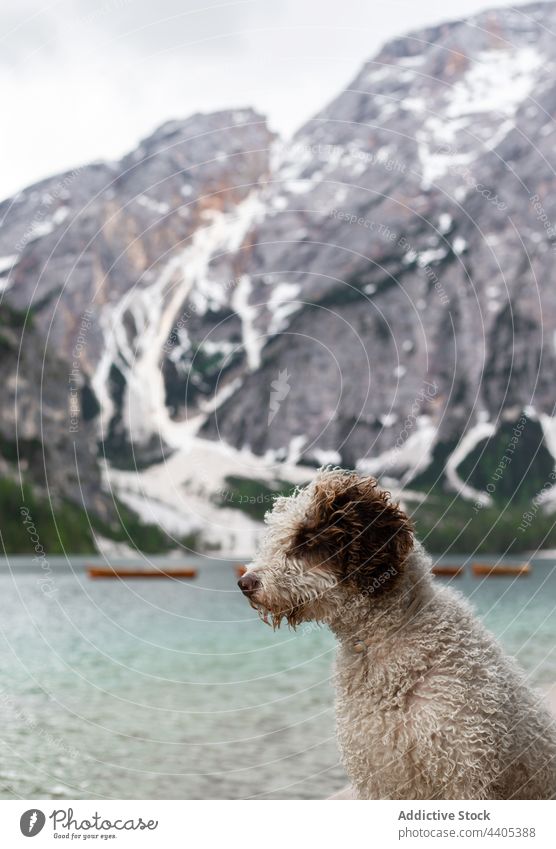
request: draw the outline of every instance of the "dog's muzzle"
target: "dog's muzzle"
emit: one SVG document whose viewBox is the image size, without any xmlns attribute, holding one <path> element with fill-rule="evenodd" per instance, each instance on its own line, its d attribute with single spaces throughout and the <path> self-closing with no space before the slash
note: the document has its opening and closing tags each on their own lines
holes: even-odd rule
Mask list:
<svg viewBox="0 0 556 849">
<path fill-rule="evenodd" d="M 261 583 L 256 574 L 248 572 L 239 579 L 238 586 L 244 595 L 250 598 L 256 591 L 260 587 Z"/>
</svg>

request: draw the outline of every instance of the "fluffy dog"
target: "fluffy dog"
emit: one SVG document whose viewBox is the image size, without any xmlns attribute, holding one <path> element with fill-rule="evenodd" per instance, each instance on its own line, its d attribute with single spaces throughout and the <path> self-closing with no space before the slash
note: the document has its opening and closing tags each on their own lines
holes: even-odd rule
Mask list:
<svg viewBox="0 0 556 849">
<path fill-rule="evenodd" d="M 556 732 L 554 721 L 521 673 L 475 617 L 462 596 L 432 581 L 429 558 L 416 540 L 408 517 L 374 479 L 336 469 L 322 470 L 311 484 L 289 497 L 278 498 L 266 519 L 268 529 L 256 559 L 238 585 L 264 620 L 276 628 L 284 618 L 292 626 L 312 620 L 327 624 L 340 640 L 335 680 L 337 692 L 337 733 L 344 765 L 359 799 L 547 799 L 556 797 Z"/>
</svg>

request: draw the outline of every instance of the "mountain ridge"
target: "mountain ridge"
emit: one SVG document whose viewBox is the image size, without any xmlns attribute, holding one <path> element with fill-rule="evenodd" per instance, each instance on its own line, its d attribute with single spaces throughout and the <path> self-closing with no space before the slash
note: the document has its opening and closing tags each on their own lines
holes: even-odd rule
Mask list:
<svg viewBox="0 0 556 849">
<path fill-rule="evenodd" d="M 202 527 L 230 549 L 239 510 L 223 508 L 213 519 L 215 500 L 232 477 L 301 482 L 323 461 L 374 473 L 410 499 L 413 484 L 495 505 L 480 469 L 504 427 L 526 415 L 529 437 L 521 439 L 521 451 L 534 471 L 527 492 L 515 481 L 521 499 L 533 498 L 541 482 L 535 458 L 556 456 L 553 377 L 555 364 L 556 302 L 550 283 L 556 213 L 551 133 L 556 107 L 556 48 L 546 32 L 556 20 L 553 2 L 487 12 L 420 30 L 386 43 L 341 93 L 285 143 L 275 137 L 260 114 L 248 108 L 197 115 L 163 124 L 117 163 L 86 166 L 56 192 L 53 187 L 68 175 L 41 182 L 0 205 L 6 221 L 0 235 L 2 297 L 12 310 L 34 313 L 27 343 L 70 364 L 83 313 L 91 314 L 77 366 L 81 415 L 79 456 L 98 456 L 88 507 L 98 511 L 102 481 L 144 518 L 161 524 L 170 535 Z M 66 416 L 58 389 L 47 384 L 44 415 L 59 423 Z M 282 379 L 278 408 L 268 416 L 272 385 Z M 15 421 L 0 414 L 0 434 L 13 435 Z M 251 546 L 258 530 L 246 515 L 243 530 Z M 18 380 L 16 360 L 6 367 L 6 382 Z M 35 408 L 31 438 L 38 438 L 40 411 Z M 471 455 L 476 463 L 462 475 L 457 472 Z M 73 501 L 76 489 L 55 480 Z M 40 299 L 33 303 L 38 273 Z"/>
</svg>

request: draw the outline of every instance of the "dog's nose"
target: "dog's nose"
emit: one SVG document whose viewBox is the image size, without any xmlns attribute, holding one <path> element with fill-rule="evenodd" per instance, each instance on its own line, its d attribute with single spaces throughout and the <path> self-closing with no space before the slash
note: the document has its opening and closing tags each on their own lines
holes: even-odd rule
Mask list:
<svg viewBox="0 0 556 849">
<path fill-rule="evenodd" d="M 256 574 L 248 572 L 239 579 L 238 585 L 242 592 L 247 596 L 252 595 L 260 585 L 260 581 Z"/>
</svg>

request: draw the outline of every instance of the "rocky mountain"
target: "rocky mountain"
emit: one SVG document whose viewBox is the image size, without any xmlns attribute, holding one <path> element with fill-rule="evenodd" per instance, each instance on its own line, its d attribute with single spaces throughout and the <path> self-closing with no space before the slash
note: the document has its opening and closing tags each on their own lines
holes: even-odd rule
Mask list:
<svg viewBox="0 0 556 849">
<path fill-rule="evenodd" d="M 111 490 L 144 519 L 162 526 L 170 536 L 201 528 L 208 542 L 250 548 L 256 510 L 239 511 L 243 498 L 265 500 L 277 480 L 293 483 L 305 479 L 313 467 L 327 461 L 372 472 L 419 502 L 419 492 L 457 494 L 483 509 L 509 499 L 523 505 L 541 490 L 550 501 L 556 443 L 554 374 L 556 363 L 556 290 L 553 282 L 556 241 L 555 115 L 556 111 L 556 3 L 497 10 L 411 34 L 388 43 L 341 94 L 286 142 L 273 136 L 262 117 L 247 108 L 166 123 L 120 163 L 97 163 L 36 185 L 0 205 L 0 282 L 9 353 L 2 366 L 7 401 L 0 415 L 2 445 L 24 432 L 51 471 L 49 487 L 95 511 L 111 511 L 102 493 Z M 14 455 L 3 449 L 5 475 L 14 471 Z M 267 481 L 248 496 L 245 481 Z M 82 476 L 87 482 L 85 497 L 75 489 Z"/>
</svg>

